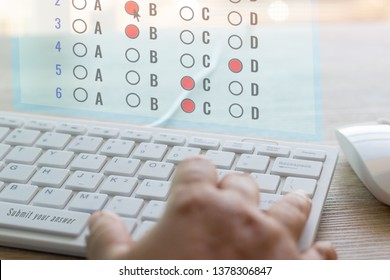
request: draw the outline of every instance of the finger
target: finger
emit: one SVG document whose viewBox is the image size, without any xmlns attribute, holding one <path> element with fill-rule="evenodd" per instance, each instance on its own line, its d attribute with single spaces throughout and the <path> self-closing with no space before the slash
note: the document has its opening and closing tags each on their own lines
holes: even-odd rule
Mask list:
<svg viewBox="0 0 390 280">
<path fill-rule="evenodd" d="M 337 259 L 337 255 L 336 251 L 330 242 L 316 242 L 310 247 L 302 253 L 302 258 L 308 260 L 335 260 Z"/>
<path fill-rule="evenodd" d="M 291 233 L 295 240 L 299 239 L 304 227 L 310 213 L 311 207 L 311 199 L 307 195 L 302 192 L 296 192 L 285 195 L 280 201 L 276 203 L 271 207 L 267 213 L 268 215 L 273 217 L 286 227 L 289 232 Z"/>
<path fill-rule="evenodd" d="M 193 186 L 208 186 L 217 184 L 217 178 L 216 169 L 214 165 L 208 160 L 202 157 L 194 157 L 185 160 L 180 163 L 176 169 L 176 173 L 172 182 L 172 187 L 177 188 L 185 186 L 187 188 Z"/>
<path fill-rule="evenodd" d="M 230 190 L 235 192 L 242 196 L 243 198 L 252 203 L 257 207 L 259 199 L 259 190 L 258 186 L 256 182 L 250 175 L 242 173 L 243 174 L 238 173 L 234 174 L 229 174 L 224 177 L 219 184 L 219 187 L 224 190 Z"/>
<path fill-rule="evenodd" d="M 90 233 L 87 239 L 87 257 L 91 259 L 113 259 L 120 258 L 126 254 L 130 248 L 132 240 L 126 227 L 117 215 L 109 212 L 95 212 L 90 218 L 88 222 Z"/>
</svg>

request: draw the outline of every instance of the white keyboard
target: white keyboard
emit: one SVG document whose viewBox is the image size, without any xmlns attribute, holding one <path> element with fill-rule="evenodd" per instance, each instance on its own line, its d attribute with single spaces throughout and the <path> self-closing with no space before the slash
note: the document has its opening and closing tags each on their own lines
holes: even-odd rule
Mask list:
<svg viewBox="0 0 390 280">
<path fill-rule="evenodd" d="M 300 247 L 305 248 L 313 242 L 337 160 L 337 150 L 333 147 L 318 145 L 264 140 L 168 129 L 138 127 L 116 123 L 107 123 L 4 112 L 0 112 L 0 245 L 81 256 L 85 256 L 85 238 L 88 233 L 87 221 L 91 213 L 104 209 L 112 210 L 122 217 L 129 231 L 137 241 L 156 224 L 163 213 L 170 190 L 170 181 L 179 162 L 190 156 L 202 154 L 216 165 L 220 177 L 232 172 L 246 172 L 251 174 L 261 186 L 260 208 L 265 211 L 285 194 L 298 189 L 304 190 L 313 199 L 313 207 L 300 242 Z"/>
</svg>

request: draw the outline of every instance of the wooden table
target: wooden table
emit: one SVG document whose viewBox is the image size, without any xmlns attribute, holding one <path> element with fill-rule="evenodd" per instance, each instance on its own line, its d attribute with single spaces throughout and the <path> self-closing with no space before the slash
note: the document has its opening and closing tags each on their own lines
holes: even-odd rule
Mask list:
<svg viewBox="0 0 390 280">
<path fill-rule="evenodd" d="M 373 121 L 379 118 L 390 118 L 390 36 L 390 23 L 384 22 L 366 22 L 362 23 L 329 23 L 320 25 L 321 41 L 321 65 L 323 85 L 324 143 L 333 145 L 337 145 L 334 133 L 334 128 L 351 123 Z M 365 188 L 351 169 L 344 156 L 341 152 L 340 157 L 323 213 L 319 230 L 317 236 L 317 240 L 327 240 L 332 242 L 336 248 L 340 259 L 390 259 L 390 207 L 379 203 Z M 0 110 L 10 110 L 12 106 L 9 67 L 9 57 L 0 51 Z M 0 247 L 0 259 L 65 259 L 69 257 Z M 0 43 L 2 51 L 6 42 L 1 39 Z"/>
</svg>

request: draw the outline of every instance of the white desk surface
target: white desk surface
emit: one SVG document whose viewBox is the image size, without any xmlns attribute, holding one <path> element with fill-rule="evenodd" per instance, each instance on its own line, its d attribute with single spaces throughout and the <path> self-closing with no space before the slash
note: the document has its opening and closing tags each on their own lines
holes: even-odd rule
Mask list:
<svg viewBox="0 0 390 280">
<path fill-rule="evenodd" d="M 379 118 L 390 118 L 390 36 L 390 22 L 365 22 L 363 23 L 344 23 L 324 24 L 320 25 L 321 39 L 321 66 L 323 86 L 323 99 L 325 144 L 337 145 L 334 134 L 335 128 L 347 124 L 361 122 L 374 121 Z M 379 203 L 365 188 L 353 172 L 342 153 L 340 157 L 323 213 L 317 239 L 331 241 L 336 248 L 340 259 L 390 259 L 390 207 Z M 0 39 L 0 105 L 0 110 L 12 110 L 12 105 L 9 66 L 10 60 L 1 52 L 5 41 Z M 0 259 L 41 259 L 66 258 L 65 256 L 53 255 L 0 247 Z"/>
</svg>

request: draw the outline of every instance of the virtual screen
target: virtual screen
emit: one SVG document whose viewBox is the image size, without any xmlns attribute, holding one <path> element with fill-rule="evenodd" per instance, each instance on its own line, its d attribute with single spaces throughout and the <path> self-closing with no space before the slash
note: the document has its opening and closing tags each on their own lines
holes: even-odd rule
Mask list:
<svg viewBox="0 0 390 280">
<path fill-rule="evenodd" d="M 319 140 L 322 136 L 321 90 L 318 60 L 319 53 L 315 17 L 316 6 L 315 1 L 305 0 L 181 0 L 17 0 L 15 6 L 15 33 L 13 41 L 13 56 L 15 103 L 17 109 L 121 121 L 142 125 L 175 127 L 252 136 L 265 136 Z"/>
</svg>

